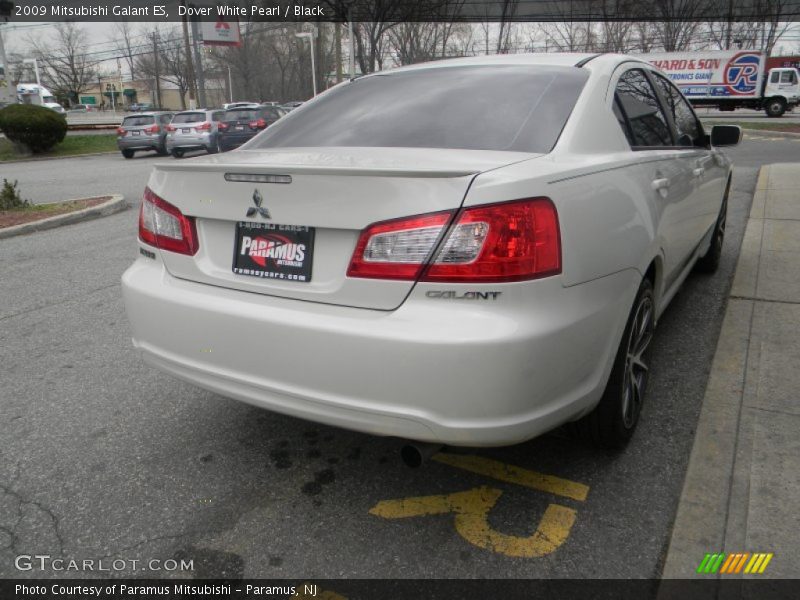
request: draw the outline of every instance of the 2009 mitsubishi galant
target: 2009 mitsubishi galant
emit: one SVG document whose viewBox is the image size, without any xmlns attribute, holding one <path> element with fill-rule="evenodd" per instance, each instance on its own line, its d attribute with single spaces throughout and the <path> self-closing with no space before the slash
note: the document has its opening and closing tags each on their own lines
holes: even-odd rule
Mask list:
<svg viewBox="0 0 800 600">
<path fill-rule="evenodd" d="M 150 364 L 209 390 L 285 414 L 375 434 L 456 445 L 504 445 L 523 441 L 570 421 L 600 445 L 621 447 L 630 437 L 638 421 L 648 376 L 647 353 L 655 322 L 693 266 L 713 272 L 721 256 L 731 165 L 715 146 L 739 143 L 739 128 L 719 126 L 708 135 L 677 88 L 650 64 L 622 55 L 535 55 L 469 58 L 418 65 L 361 77 L 327 91 L 274 124 L 239 150 L 230 153 L 156 165 L 143 198 L 139 224 L 139 257 L 123 276 L 123 292 L 136 346 Z"/>
</svg>

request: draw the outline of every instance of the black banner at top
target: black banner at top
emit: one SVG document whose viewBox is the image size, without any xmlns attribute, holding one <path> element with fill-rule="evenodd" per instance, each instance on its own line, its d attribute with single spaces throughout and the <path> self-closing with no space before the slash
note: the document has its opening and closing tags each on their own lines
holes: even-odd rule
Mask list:
<svg viewBox="0 0 800 600">
<path fill-rule="evenodd" d="M 245 21 L 278 22 L 284 21 L 351 22 L 477 22 L 494 21 L 517 22 L 612 21 L 741 21 L 748 22 L 771 21 L 786 22 L 800 20 L 800 0 L 192 0 L 0 0 L 0 22 L 63 21 L 116 21 L 175 22 L 185 17 L 202 21 Z"/>
</svg>

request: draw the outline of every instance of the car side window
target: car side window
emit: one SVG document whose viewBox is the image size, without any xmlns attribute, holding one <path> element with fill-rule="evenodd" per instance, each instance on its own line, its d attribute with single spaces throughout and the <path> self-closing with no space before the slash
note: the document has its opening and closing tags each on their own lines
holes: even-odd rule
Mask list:
<svg viewBox="0 0 800 600">
<path fill-rule="evenodd" d="M 777 83 L 779 82 L 780 72 L 775 71 L 771 73 L 770 78 L 770 83 Z"/>
<path fill-rule="evenodd" d="M 619 107 L 630 127 L 630 135 L 633 139 L 632 148 L 641 148 L 667 146 L 673 146 L 672 136 L 668 122 L 654 89 L 642 69 L 631 69 L 621 76 L 616 87 L 616 95 L 619 100 Z"/>
<path fill-rule="evenodd" d="M 781 76 L 780 83 L 795 83 L 795 73 L 791 71 L 785 71 L 780 74 L 782 75 Z"/>
<path fill-rule="evenodd" d="M 618 94 L 615 94 L 613 105 L 613 112 L 620 126 L 624 132 L 629 144 L 632 146 L 636 144 L 624 113 L 621 107 L 621 102 Z"/>
<path fill-rule="evenodd" d="M 662 91 L 662 95 L 669 111 L 672 115 L 677 131 L 678 138 L 677 142 L 679 146 L 700 147 L 704 145 L 703 130 L 693 110 L 686 99 L 672 83 L 661 75 L 654 72 L 654 76 Z"/>
</svg>

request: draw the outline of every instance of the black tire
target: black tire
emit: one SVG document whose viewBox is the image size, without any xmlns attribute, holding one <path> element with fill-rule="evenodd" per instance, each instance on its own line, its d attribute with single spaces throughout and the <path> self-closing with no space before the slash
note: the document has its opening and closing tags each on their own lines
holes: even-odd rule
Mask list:
<svg viewBox="0 0 800 600">
<path fill-rule="evenodd" d="M 220 152 L 219 144 L 219 140 L 215 140 L 213 144 L 207 148 L 207 152 L 210 154 L 215 154 L 219 152 Z"/>
<path fill-rule="evenodd" d="M 124 157 L 124 158 L 129 159 L 133 158 L 136 151 L 128 149 L 124 149 L 120 151 Z"/>
<path fill-rule="evenodd" d="M 183 158 L 184 154 L 184 150 L 180 148 L 174 148 L 171 153 L 173 157 L 178 158 L 178 159 Z"/>
<path fill-rule="evenodd" d="M 641 284 L 628 319 L 605 391 L 600 401 L 593 411 L 570 426 L 573 432 L 602 448 L 611 449 L 620 449 L 628 443 L 634 432 L 639 420 L 649 373 L 646 361 L 647 351 L 653 335 L 655 316 L 655 306 L 652 282 L 648 279 L 644 279 Z"/>
<path fill-rule="evenodd" d="M 765 107 L 765 112 L 768 117 L 776 118 L 782 116 L 786 111 L 786 102 L 782 99 L 778 98 L 774 98 L 769 100 Z"/>
<path fill-rule="evenodd" d="M 166 145 L 160 145 L 160 146 L 156 148 L 156 151 L 159 156 L 165 156 L 169 155 L 169 153 L 165 146 Z"/>
<path fill-rule="evenodd" d="M 729 179 L 726 187 L 717 221 L 716 222 L 713 235 L 710 246 L 706 254 L 699 258 L 695 265 L 695 270 L 702 273 L 712 274 L 717 271 L 720 263 L 722 254 L 727 217 L 728 199 L 731 181 Z"/>
</svg>

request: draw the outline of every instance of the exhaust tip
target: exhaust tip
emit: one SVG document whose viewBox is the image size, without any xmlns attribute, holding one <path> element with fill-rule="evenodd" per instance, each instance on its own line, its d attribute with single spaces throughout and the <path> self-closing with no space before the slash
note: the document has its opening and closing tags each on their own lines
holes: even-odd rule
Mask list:
<svg viewBox="0 0 800 600">
<path fill-rule="evenodd" d="M 405 465 L 411 468 L 418 468 L 431 457 L 444 447 L 439 444 L 414 443 L 404 445 L 401 449 L 400 453 L 401 459 Z"/>
</svg>

